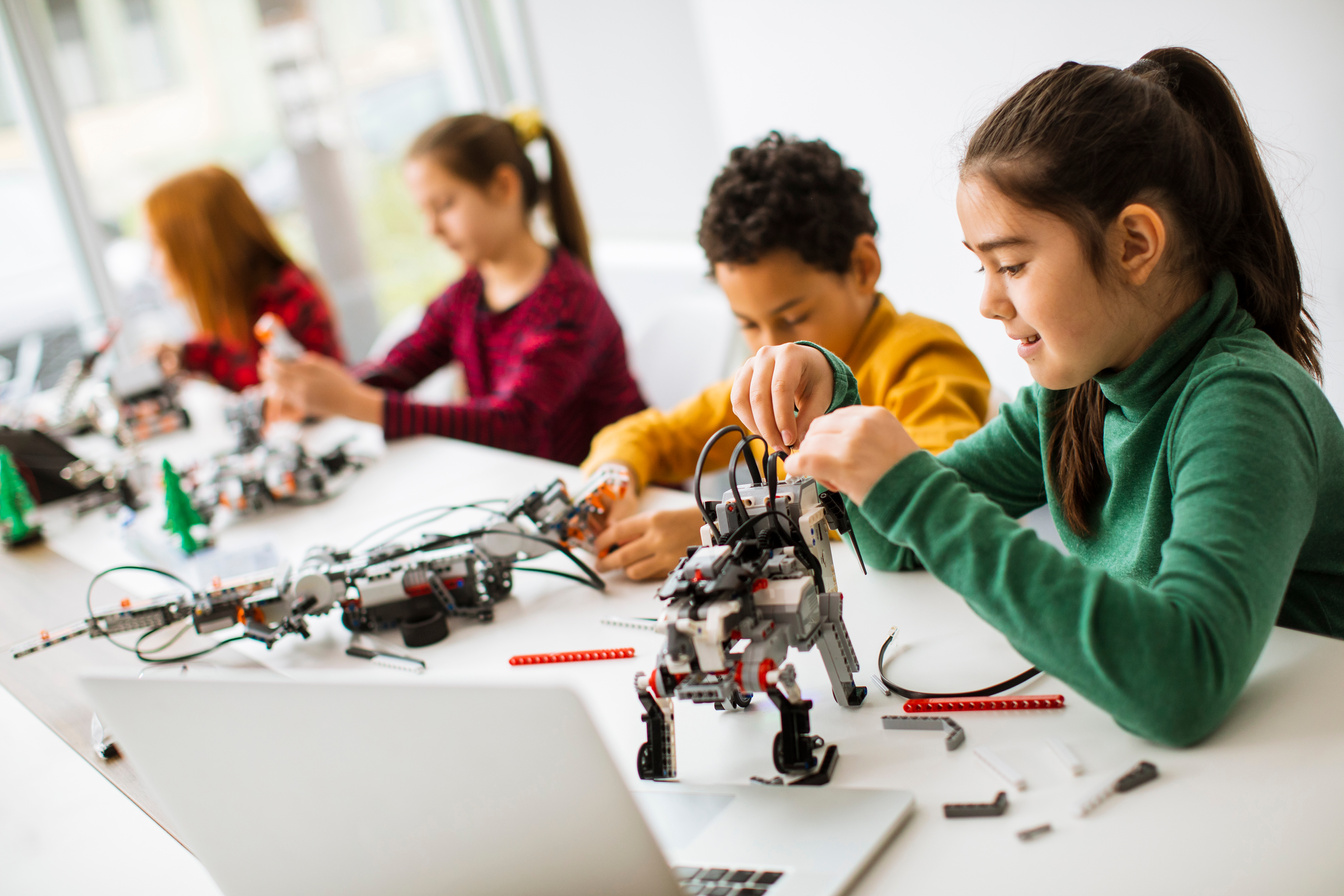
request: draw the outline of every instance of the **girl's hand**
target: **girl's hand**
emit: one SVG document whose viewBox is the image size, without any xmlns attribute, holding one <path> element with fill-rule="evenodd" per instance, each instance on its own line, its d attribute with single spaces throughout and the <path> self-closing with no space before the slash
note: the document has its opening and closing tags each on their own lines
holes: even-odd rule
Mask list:
<svg viewBox="0 0 1344 896">
<path fill-rule="evenodd" d="M 794 447 L 806 435 L 813 421 L 824 414 L 831 403 L 834 387 L 834 373 L 825 356 L 815 348 L 792 344 L 763 347 L 738 370 L 731 392 L 732 406 L 735 414 L 750 430 L 760 434 L 773 450 Z"/>
<path fill-rule="evenodd" d="M 259 364 L 260 376 L 270 386 L 272 398 L 279 404 L 305 418 L 339 415 L 382 425 L 383 420 L 383 392 L 355 379 L 342 364 L 326 356 L 308 351 L 294 361 L 280 361 L 263 350 Z"/>
<path fill-rule="evenodd" d="M 784 470 L 792 476 L 812 476 L 829 490 L 841 492 L 861 505 L 877 482 L 897 463 L 910 454 L 920 450 L 897 419 L 885 408 L 856 406 L 839 409 L 814 421 L 800 447 L 786 461 Z"/>
<path fill-rule="evenodd" d="M 686 554 L 687 546 L 700 544 L 700 526 L 703 521 L 698 508 L 657 511 L 635 515 L 611 524 L 595 541 L 594 546 L 599 558 L 595 567 L 600 571 L 623 569 L 631 580 L 645 580 L 665 577 Z"/>
</svg>

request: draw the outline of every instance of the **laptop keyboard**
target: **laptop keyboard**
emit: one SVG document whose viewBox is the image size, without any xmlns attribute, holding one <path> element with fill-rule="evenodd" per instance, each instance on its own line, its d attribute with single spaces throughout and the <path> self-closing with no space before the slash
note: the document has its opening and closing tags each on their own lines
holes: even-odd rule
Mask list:
<svg viewBox="0 0 1344 896">
<path fill-rule="evenodd" d="M 673 870 L 684 892 L 690 896 L 765 896 L 772 885 L 783 877 L 783 872 L 720 868 L 702 868 L 687 866 L 677 866 Z"/>
</svg>

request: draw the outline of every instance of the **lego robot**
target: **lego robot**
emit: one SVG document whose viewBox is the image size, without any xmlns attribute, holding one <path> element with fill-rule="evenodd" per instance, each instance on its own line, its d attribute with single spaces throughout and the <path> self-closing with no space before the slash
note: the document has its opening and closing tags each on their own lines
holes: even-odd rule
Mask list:
<svg viewBox="0 0 1344 896">
<path fill-rule="evenodd" d="M 10 653 L 17 659 L 79 636 L 104 637 L 131 631 L 152 632 L 186 619 L 202 635 L 241 624 L 242 636 L 270 646 L 289 633 L 309 637 L 307 617 L 323 615 L 339 607 L 343 626 L 355 633 L 374 633 L 398 629 L 407 647 L 426 646 L 447 637 L 449 617 L 491 622 L 496 604 L 510 595 L 517 563 L 557 550 L 574 562 L 585 575 L 571 577 L 601 591 L 605 586 L 601 579 L 550 533 L 566 532 L 572 543 L 595 536 L 590 524 L 606 512 L 608 489 L 586 488 L 579 500 L 571 500 L 559 480 L 510 503 L 486 525 L 454 535 L 426 534 L 410 542 L 382 544 L 363 549 L 310 548 L 296 567 L 276 577 L 271 570 L 194 591 L 187 588 L 145 601 L 124 600 L 120 606 L 14 646 Z M 145 660 L 161 662 L 169 659 L 142 655 Z"/>
<path fill-rule="evenodd" d="M 702 530 L 703 546 L 693 547 L 656 592 L 667 605 L 654 628 L 666 637 L 653 672 L 636 674 L 635 687 L 644 711 L 647 739 L 638 752 L 638 775 L 646 780 L 676 778 L 673 702 L 713 703 L 718 708 L 747 706 L 753 694 L 764 692 L 779 709 L 782 729 L 774 738 L 773 763 L 781 774 L 811 773 L 805 783 L 825 783 L 838 756 L 834 745 L 826 749 L 820 770 L 815 753 L 825 742 L 810 732 L 809 711 L 813 703 L 801 697 L 793 666 L 785 662 L 788 650 L 820 649 L 837 703 L 854 708 L 863 702 L 867 688 L 854 684 L 859 665 L 842 618 L 842 596 L 836 586 L 829 539 L 830 531 L 848 532 L 848 519 L 838 495 L 822 492 L 813 478 L 778 479 L 775 470 L 779 455 L 769 456 L 763 478 L 748 450 L 753 486 L 739 487 L 735 480 L 720 502 L 699 501 L 706 523 Z M 716 434 L 705 447 L 705 454 L 722 435 L 735 431 L 745 437 L 733 460 L 751 440 L 737 427 L 728 427 Z"/>
<path fill-rule="evenodd" d="M 325 500 L 340 491 L 355 472 L 363 468 L 366 459 L 350 454 L 342 444 L 326 454 L 314 457 L 295 441 L 261 444 L 244 453 L 223 456 L 189 469 L 182 475 L 193 505 L 202 518 L 208 522 L 219 507 L 224 507 L 242 516 L 261 512 L 278 503 L 308 504 Z"/>
</svg>

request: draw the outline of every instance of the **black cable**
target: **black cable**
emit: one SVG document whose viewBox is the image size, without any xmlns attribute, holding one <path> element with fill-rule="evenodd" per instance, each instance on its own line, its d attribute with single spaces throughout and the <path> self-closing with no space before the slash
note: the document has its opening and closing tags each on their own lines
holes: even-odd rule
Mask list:
<svg viewBox="0 0 1344 896">
<path fill-rule="evenodd" d="M 759 487 L 762 483 L 759 470 L 754 467 L 754 454 L 749 450 L 752 440 L 758 440 L 765 444 L 764 439 L 757 435 L 751 435 L 742 439 L 734 448 L 730 456 L 728 474 L 730 489 L 737 506 L 745 516 L 748 512 L 744 501 L 741 495 L 737 475 L 737 466 L 746 448 L 746 456 L 753 461 L 749 466 L 749 472 L 753 477 L 752 484 Z"/>
<path fill-rule="evenodd" d="M 141 634 L 137 640 L 134 649 L 137 658 L 144 662 L 154 664 L 171 664 L 189 661 L 209 654 L 230 643 L 245 639 L 247 635 L 238 635 L 216 642 L 201 650 L 172 657 L 163 657 L 149 656 L 141 650 L 141 643 L 148 637 L 164 627 L 160 626 Z M 154 650 L 166 648 L 167 644 Z"/>
<path fill-rule="evenodd" d="M 194 595 L 195 589 L 188 583 L 177 575 L 162 569 L 140 565 L 129 564 L 110 567 L 95 574 L 90 581 L 86 591 L 86 608 L 90 622 L 96 627 L 96 615 L 92 608 L 91 599 L 92 591 L 96 583 L 109 574 L 120 571 L 141 571 L 159 575 L 172 580 L 181 585 L 186 591 L 186 596 Z M 128 646 L 114 640 L 110 633 L 104 632 L 103 636 L 111 643 L 118 648 L 128 652 L 138 653 L 138 646 Z M 158 626 L 150 631 L 157 631 L 164 626 Z"/>
<path fill-rule="evenodd" d="M 777 497 L 778 477 L 778 460 L 785 452 L 772 452 L 766 458 L 766 469 L 765 474 L 768 491 L 768 507 L 774 511 Z M 774 520 L 776 530 L 782 540 L 787 537 L 784 532 L 778 525 L 778 521 Z M 801 532 L 799 536 L 801 541 Z"/>
<path fill-rule="evenodd" d="M 423 508 L 394 519 L 375 528 L 350 544 L 346 551 L 354 552 L 362 544 L 377 535 L 395 526 L 426 514 L 438 513 L 434 516 L 430 516 L 366 549 L 371 551 L 388 544 L 417 526 L 425 526 L 442 519 L 455 512 L 466 509 L 479 509 L 498 516 L 504 516 L 500 512 L 484 506 L 491 503 L 504 503 L 504 499 L 485 499 L 478 501 L 455 505 L 446 505 Z"/>
<path fill-rule="evenodd" d="M 522 571 L 545 574 L 551 575 L 571 580 L 592 588 L 592 584 L 586 577 L 563 571 L 536 567 L 522 566 L 515 566 L 511 568 L 515 571 Z"/>
<path fill-rule="evenodd" d="M 728 425 L 715 432 L 704 445 L 698 458 L 692 482 L 692 492 L 703 519 L 709 527 L 715 544 L 721 543 L 719 530 L 716 521 L 706 506 L 701 494 L 701 484 L 704 466 L 710 452 L 719 439 L 731 432 L 737 432 L 742 439 L 746 439 L 749 434 L 739 425 Z M 749 470 L 753 476 L 753 481 L 760 481 L 760 472 L 753 455 L 748 451 Z M 730 470 L 730 482 L 732 477 Z"/>
<path fill-rule="evenodd" d="M 884 669 L 885 653 L 896 637 L 894 632 L 887 637 L 879 650 L 877 663 L 878 669 L 878 676 L 884 686 L 893 692 L 907 699 L 948 699 L 993 696 L 1022 684 L 1039 674 L 1041 670 L 1033 667 L 1020 674 L 1000 683 L 979 689 L 961 692 L 951 692 L 941 693 L 912 691 L 896 685 L 886 677 Z"/>
<path fill-rule="evenodd" d="M 728 544 L 733 544 L 741 534 L 750 527 L 760 522 L 768 517 L 778 517 L 782 519 L 791 526 L 794 525 L 793 520 L 781 512 L 773 509 L 769 509 L 760 514 L 748 517 L 748 519 L 741 524 L 725 539 L 723 543 Z"/>
<path fill-rule="evenodd" d="M 159 653 L 168 648 L 178 641 L 187 631 L 191 630 L 190 619 L 181 620 L 184 624 L 180 626 L 178 631 L 164 643 L 156 647 L 145 650 L 146 653 Z M 139 647 L 140 642 L 153 633 L 166 629 L 171 623 L 155 627 L 138 639 L 136 647 Z"/>
<path fill-rule="evenodd" d="M 484 535 L 495 534 L 520 538 L 543 544 L 561 553 L 583 572 L 585 577 L 579 580 L 596 590 L 606 591 L 606 584 L 596 572 L 579 558 L 563 543 L 543 536 L 516 530 L 484 528 L 455 535 L 440 535 L 431 544 L 415 546 L 392 556 L 399 557 L 416 551 L 433 549 L 442 546 L 465 542 Z M 537 569 L 526 567 L 513 567 L 533 571 Z"/>
<path fill-rule="evenodd" d="M 536 541 L 550 546 L 564 555 L 581 570 L 586 578 L 572 577 L 582 582 L 599 591 L 606 591 L 606 584 L 595 571 L 580 559 L 563 543 L 542 536 L 525 533 L 515 533 L 522 537 Z M 542 571 L 536 568 L 525 567 L 514 567 L 528 571 Z M 549 571 L 554 574 L 560 574 L 556 571 Z"/>
</svg>

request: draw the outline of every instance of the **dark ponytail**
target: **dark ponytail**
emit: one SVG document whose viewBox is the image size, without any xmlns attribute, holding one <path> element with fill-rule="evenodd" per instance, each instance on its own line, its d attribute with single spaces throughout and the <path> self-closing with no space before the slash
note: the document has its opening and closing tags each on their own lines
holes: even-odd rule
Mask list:
<svg viewBox="0 0 1344 896">
<path fill-rule="evenodd" d="M 559 243 L 591 272 L 592 268 L 588 235 L 578 198 L 564 153 L 556 137 L 548 126 L 543 126 L 542 135 L 546 141 L 550 158 L 550 178 L 547 187 L 547 202 L 550 209 L 553 224 Z"/>
<path fill-rule="evenodd" d="M 484 114 L 468 114 L 444 119 L 430 126 L 413 141 L 406 155 L 407 159 L 426 157 L 457 177 L 480 188 L 489 184 L 500 165 L 510 165 L 520 174 L 524 214 L 530 214 L 542 200 L 548 205 L 559 244 L 587 269 L 592 270 L 588 236 L 568 165 L 559 143 L 549 127 L 529 120 L 527 128 Z M 550 157 L 550 178 L 548 183 L 541 182 L 524 147 L 538 136 L 545 139 Z"/>
<path fill-rule="evenodd" d="M 1104 232 L 1126 205 L 1139 200 L 1157 206 L 1170 218 L 1174 279 L 1209 284 L 1217 270 L 1228 269 L 1236 280 L 1239 303 L 1279 346 L 1319 380 L 1319 335 L 1304 305 L 1299 263 L 1284 219 L 1238 97 L 1222 72 L 1203 55 L 1182 47 L 1153 50 L 1127 70 L 1070 62 L 1034 78 L 988 116 L 972 137 L 961 166 L 962 180 L 982 178 L 1018 204 L 1057 215 L 1076 230 L 1098 279 L 1110 279 L 1105 252 Z M 1101 431 L 1107 402 L 1094 380 L 1055 395 L 1046 461 L 1067 523 L 1081 536 L 1090 534 L 1092 514 L 1108 488 Z"/>
</svg>

